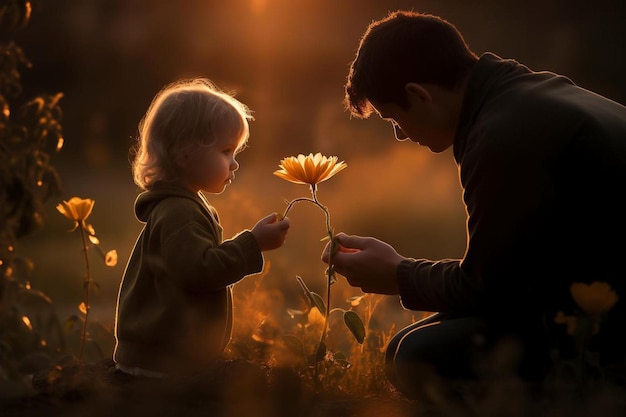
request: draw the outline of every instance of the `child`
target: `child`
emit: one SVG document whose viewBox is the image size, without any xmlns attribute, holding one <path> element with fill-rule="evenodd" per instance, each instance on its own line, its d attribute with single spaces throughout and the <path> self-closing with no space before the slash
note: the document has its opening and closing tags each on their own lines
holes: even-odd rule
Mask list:
<svg viewBox="0 0 626 417">
<path fill-rule="evenodd" d="M 115 330 L 116 345 L 113 357 L 117 369 L 131 375 L 154 377 L 177 374 L 182 375 L 209 367 L 219 359 L 231 336 L 232 322 L 232 301 L 231 286 L 246 276 L 262 271 L 264 260 L 261 252 L 278 248 L 284 243 L 290 223 L 288 217 L 279 221 L 276 213 L 264 217 L 250 230 L 245 230 L 229 240 L 223 241 L 217 210 L 209 204 L 202 192 L 220 194 L 234 178 L 239 165 L 235 158 L 244 148 L 249 136 L 249 121 L 253 117 L 246 106 L 205 79 L 190 79 L 169 84 L 157 94 L 140 124 L 136 156 L 132 165 L 135 182 L 143 191 L 135 201 L 135 215 L 145 225 L 139 236 L 126 267 L 119 291 L 116 311 Z"/>
</svg>

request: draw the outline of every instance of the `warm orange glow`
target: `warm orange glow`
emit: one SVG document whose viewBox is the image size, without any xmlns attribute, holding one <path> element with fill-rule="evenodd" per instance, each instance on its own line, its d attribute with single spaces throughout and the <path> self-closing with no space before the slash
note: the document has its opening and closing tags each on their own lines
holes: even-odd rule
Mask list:
<svg viewBox="0 0 626 417">
<path fill-rule="evenodd" d="M 32 6 L 30 2 L 28 0 L 24 5 L 24 16 L 23 20 L 27 22 L 30 18 L 32 13 Z"/>
<path fill-rule="evenodd" d="M 266 0 L 251 0 L 251 8 L 254 15 L 259 15 L 263 14 L 267 7 L 268 1 Z"/>
<path fill-rule="evenodd" d="M 29 330 L 32 330 L 32 325 L 30 319 L 26 316 L 22 316 L 22 322 L 27 326 Z"/>
<path fill-rule="evenodd" d="M 88 310 L 88 308 L 85 302 L 81 302 L 78 307 L 79 311 L 84 314 L 87 314 Z"/>
</svg>

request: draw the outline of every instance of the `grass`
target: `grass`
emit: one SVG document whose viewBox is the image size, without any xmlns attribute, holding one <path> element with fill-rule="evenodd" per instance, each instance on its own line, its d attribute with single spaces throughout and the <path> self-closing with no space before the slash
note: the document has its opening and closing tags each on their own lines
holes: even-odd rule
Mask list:
<svg viewBox="0 0 626 417">
<path fill-rule="evenodd" d="M 408 400 L 389 387 L 378 392 L 350 393 L 335 387 L 328 387 L 318 392 L 312 391 L 305 380 L 292 369 L 280 366 L 266 366 L 240 360 L 232 360 L 192 377 L 166 380 L 130 380 L 110 372 L 109 364 L 105 361 L 86 367 L 81 379 L 67 385 L 62 384 L 41 386 L 36 393 L 4 400 L 0 405 L 3 417 L 63 417 L 148 416 L 275 417 L 346 417 L 350 416 L 403 417 L 441 416 L 462 417 L 502 416 L 513 417 L 575 417 L 622 416 L 626 410 L 624 389 L 607 385 L 592 386 L 583 396 L 565 386 L 533 395 L 529 387 L 512 377 L 493 381 L 455 386 L 454 394 L 435 383 L 425 390 L 423 399 Z"/>
<path fill-rule="evenodd" d="M 255 417 L 478 417 L 597 417 L 626 415 L 626 393 L 623 387 L 600 382 L 590 383 L 581 391 L 579 386 L 562 382 L 538 389 L 521 381 L 511 374 L 500 375 L 494 379 L 472 382 L 452 383 L 422 374 L 415 377 L 424 381 L 423 395 L 416 399 L 408 399 L 390 385 L 383 372 L 384 347 L 395 330 L 395 324 L 385 330 L 380 323 L 389 323 L 387 319 L 377 320 L 386 313 L 383 296 L 366 296 L 350 307 L 360 314 L 367 326 L 368 336 L 363 344 L 357 343 L 338 318 L 329 321 L 328 352 L 323 360 L 320 384 L 315 383 L 311 358 L 323 323 L 316 309 L 302 303 L 303 315 L 288 315 L 279 292 L 264 287 L 267 270 L 236 291 L 235 331 L 223 363 L 190 377 L 159 380 L 129 378 L 112 370 L 112 362 L 106 357 L 77 366 L 76 356 L 67 355 L 32 374 L 25 374 L 20 384 L 0 386 L 0 417 L 84 417 L 139 416 L 164 417 L 168 416 Z M 0 377 L 0 384 L 8 382 Z"/>
</svg>

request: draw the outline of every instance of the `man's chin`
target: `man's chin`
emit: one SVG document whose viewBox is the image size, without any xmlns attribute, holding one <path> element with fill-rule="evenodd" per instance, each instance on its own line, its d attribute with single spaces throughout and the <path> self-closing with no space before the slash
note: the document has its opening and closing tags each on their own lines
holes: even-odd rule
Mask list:
<svg viewBox="0 0 626 417">
<path fill-rule="evenodd" d="M 449 146 L 443 148 L 439 147 L 435 147 L 427 146 L 432 153 L 437 154 L 442 153 L 449 149 L 451 147 Z"/>
</svg>

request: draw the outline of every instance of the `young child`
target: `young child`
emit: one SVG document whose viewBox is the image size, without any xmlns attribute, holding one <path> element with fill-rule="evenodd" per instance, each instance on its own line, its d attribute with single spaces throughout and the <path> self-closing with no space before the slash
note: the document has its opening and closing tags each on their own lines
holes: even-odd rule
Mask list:
<svg viewBox="0 0 626 417">
<path fill-rule="evenodd" d="M 264 260 L 261 252 L 279 248 L 284 243 L 290 223 L 288 217 L 279 221 L 276 213 L 264 217 L 250 230 L 245 230 L 229 240 L 223 241 L 217 210 L 206 200 L 203 192 L 219 194 L 231 183 L 239 166 L 235 156 L 243 150 L 249 137 L 249 121 L 252 117 L 248 107 L 221 90 L 208 80 L 199 78 L 181 81 L 168 85 L 157 94 L 140 124 L 136 156 L 132 165 L 135 182 L 143 191 L 135 201 L 135 215 L 144 225 L 127 264 L 118 294 L 115 324 L 116 345 L 113 357 L 117 369 L 131 375 L 154 377 L 186 374 L 209 367 L 218 360 L 230 339 L 232 326 L 232 301 L 231 286 L 246 276 L 262 271 Z"/>
</svg>

